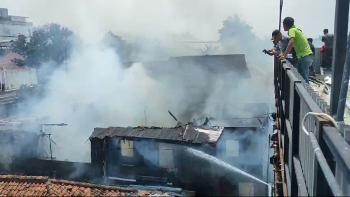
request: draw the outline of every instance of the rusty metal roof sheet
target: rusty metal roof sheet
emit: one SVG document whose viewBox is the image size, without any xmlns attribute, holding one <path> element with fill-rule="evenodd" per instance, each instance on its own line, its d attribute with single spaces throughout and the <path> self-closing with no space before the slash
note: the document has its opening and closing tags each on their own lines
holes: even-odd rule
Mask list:
<svg viewBox="0 0 350 197">
<path fill-rule="evenodd" d="M 96 128 L 89 139 L 96 138 L 102 139 L 106 137 L 123 137 L 130 138 L 151 139 L 164 140 L 178 142 L 192 143 L 196 144 L 211 143 L 216 143 L 220 137 L 223 131 L 223 127 L 219 127 L 205 128 L 195 127 L 188 125 L 185 127 L 163 128 L 157 127 L 118 127 L 100 128 Z"/>
</svg>

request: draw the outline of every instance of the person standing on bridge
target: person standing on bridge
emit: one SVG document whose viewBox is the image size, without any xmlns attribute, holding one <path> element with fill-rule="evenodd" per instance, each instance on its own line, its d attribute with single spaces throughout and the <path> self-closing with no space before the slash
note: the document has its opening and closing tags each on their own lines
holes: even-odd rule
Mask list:
<svg viewBox="0 0 350 197">
<path fill-rule="evenodd" d="M 286 50 L 281 56 L 281 59 L 285 59 L 287 56 L 292 50 L 294 48 L 298 60 L 297 61 L 297 69 L 306 82 L 307 84 L 309 80 L 309 69 L 313 62 L 312 54 L 313 56 L 313 54 L 308 41 L 307 39 L 301 30 L 294 25 L 294 19 L 291 17 L 286 17 L 283 21 L 283 27 L 285 31 L 288 31 L 288 35 L 290 39 Z"/>
<path fill-rule="evenodd" d="M 334 37 L 333 35 L 328 33 L 328 29 L 325 29 L 323 30 L 324 36 L 322 36 L 322 41 L 324 44 L 321 49 L 322 58 L 321 65 L 326 70 L 331 70 L 332 62 L 333 45 L 333 41 Z"/>
<path fill-rule="evenodd" d="M 286 51 L 289 42 L 289 38 L 284 36 L 279 30 L 274 30 L 272 33 L 272 40 L 273 40 L 278 43 L 277 48 L 278 48 L 277 55 L 278 56 Z M 294 48 L 290 51 L 292 52 L 285 58 L 293 65 L 296 65 L 297 61 L 296 54 Z"/>
</svg>

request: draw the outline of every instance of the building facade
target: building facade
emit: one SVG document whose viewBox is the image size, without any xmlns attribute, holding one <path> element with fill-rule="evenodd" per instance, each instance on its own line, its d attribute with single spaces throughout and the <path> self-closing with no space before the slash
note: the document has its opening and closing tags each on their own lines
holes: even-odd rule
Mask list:
<svg viewBox="0 0 350 197">
<path fill-rule="evenodd" d="M 29 37 L 32 33 L 33 24 L 31 22 L 27 22 L 27 17 L 9 15 L 8 13 L 8 9 L 4 8 L 0 8 L 0 42 L 6 42 L 10 41 L 14 39 L 19 35 L 21 34 L 27 36 L 25 37 Z"/>
</svg>

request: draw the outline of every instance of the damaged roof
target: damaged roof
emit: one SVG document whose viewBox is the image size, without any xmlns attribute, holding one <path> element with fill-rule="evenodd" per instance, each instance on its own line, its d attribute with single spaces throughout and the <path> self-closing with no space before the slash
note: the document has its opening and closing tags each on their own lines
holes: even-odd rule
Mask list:
<svg viewBox="0 0 350 197">
<path fill-rule="evenodd" d="M 119 127 L 99 128 L 95 128 L 90 138 L 97 138 L 102 139 L 106 137 L 123 137 L 130 138 L 151 139 L 164 140 L 169 141 L 191 143 L 195 144 L 212 143 L 216 143 L 220 137 L 223 131 L 223 127 L 217 127 L 207 128 L 195 127 L 188 125 L 185 127 L 163 128 L 157 127 Z"/>
<path fill-rule="evenodd" d="M 205 67 L 208 68 L 211 72 L 215 73 L 219 73 L 232 71 L 239 72 L 242 78 L 243 77 L 250 77 L 250 73 L 248 69 L 244 54 L 227 54 L 225 55 L 213 55 L 191 56 L 186 56 L 172 57 L 168 60 L 173 63 L 174 63 L 178 66 L 200 65 Z"/>
<path fill-rule="evenodd" d="M 47 178 L 49 177 L 35 176 L 26 176 L 4 175 L 0 175 L 0 196 L 169 196 L 168 194 L 163 192 L 157 191 L 147 191 L 131 189 L 123 188 L 119 187 L 105 186 L 86 183 L 52 179 Z"/>
<path fill-rule="evenodd" d="M 200 67 L 201 71 L 206 71 L 212 76 L 222 77 L 222 74 L 234 73 L 241 78 L 250 78 L 251 76 L 250 72 L 247 65 L 244 54 L 228 54 L 226 55 L 213 55 L 191 56 L 186 56 L 172 57 L 167 60 L 161 61 L 155 61 L 143 62 L 143 65 L 145 65 L 146 70 L 151 77 L 158 78 L 166 76 L 169 76 L 169 73 L 172 73 L 173 69 L 180 70 L 182 76 L 181 80 L 192 80 L 196 78 L 193 72 L 188 72 L 189 69 L 195 69 L 190 71 L 197 71 Z M 202 75 L 207 73 L 201 72 L 196 75 Z"/>
<path fill-rule="evenodd" d="M 2 56 L 0 56 L 0 69 L 23 69 L 28 68 L 23 66 L 22 67 L 17 65 L 16 61 L 23 61 L 24 59 L 25 58 L 21 55 L 20 54 L 11 52 L 12 53 L 8 53 Z"/>
</svg>

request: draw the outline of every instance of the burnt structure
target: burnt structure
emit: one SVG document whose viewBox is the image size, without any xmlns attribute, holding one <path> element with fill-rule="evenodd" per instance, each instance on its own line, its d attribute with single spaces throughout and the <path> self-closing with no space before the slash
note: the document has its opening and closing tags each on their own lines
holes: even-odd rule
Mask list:
<svg viewBox="0 0 350 197">
<path fill-rule="evenodd" d="M 91 164 L 95 171 L 108 182 L 131 184 L 151 184 L 180 187 L 189 190 L 194 191 L 199 195 L 250 195 L 267 194 L 267 185 L 258 179 L 266 179 L 267 163 L 263 158 L 268 158 L 266 150 L 266 144 L 258 142 L 259 133 L 266 133 L 267 117 L 247 120 L 228 120 L 224 121 L 210 120 L 203 126 L 186 125 L 172 128 L 144 127 L 122 127 L 96 128 L 90 138 L 91 144 Z M 253 175 L 247 175 L 246 172 Z"/>
</svg>

